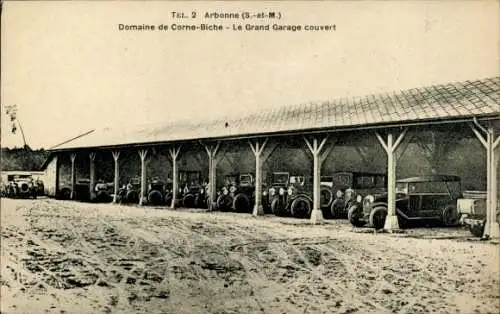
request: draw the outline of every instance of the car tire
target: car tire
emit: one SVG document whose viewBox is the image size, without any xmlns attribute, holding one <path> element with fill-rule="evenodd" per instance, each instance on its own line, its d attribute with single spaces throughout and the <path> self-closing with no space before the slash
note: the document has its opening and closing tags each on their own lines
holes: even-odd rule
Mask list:
<svg viewBox="0 0 500 314">
<path fill-rule="evenodd" d="M 230 195 L 225 195 L 223 194 L 218 197 L 216 202 L 217 206 L 217 208 L 221 211 L 229 211 L 232 209 L 233 199 Z"/>
<path fill-rule="evenodd" d="M 333 201 L 330 209 L 332 217 L 337 218 L 337 217 L 341 217 L 345 215 L 345 211 L 344 210 L 346 206 L 346 204 L 344 200 L 339 198 Z"/>
<path fill-rule="evenodd" d="M 385 224 L 385 220 L 387 216 L 387 208 L 382 206 L 378 206 L 380 207 L 375 207 L 371 212 L 369 216 L 369 224 L 377 230 L 382 229 L 383 229 Z"/>
<path fill-rule="evenodd" d="M 236 212 L 247 213 L 250 211 L 250 200 L 246 194 L 241 193 L 236 195 L 233 201 L 233 208 L 234 208 Z"/>
<path fill-rule="evenodd" d="M 481 224 L 479 224 L 469 225 L 469 230 L 472 235 L 476 237 L 481 237 L 483 236 L 486 223 L 485 219 Z"/>
<path fill-rule="evenodd" d="M 357 227 L 361 227 L 365 225 L 366 223 L 365 221 L 361 219 L 363 217 L 363 213 L 361 207 L 360 209 L 358 205 L 354 205 L 350 207 L 348 211 L 348 219 L 353 226 Z"/>
<path fill-rule="evenodd" d="M 310 216 L 311 212 L 311 204 L 309 200 L 307 198 L 299 196 L 292 201 L 290 208 L 291 213 L 293 217 L 298 218 L 306 218 Z"/>
<path fill-rule="evenodd" d="M 138 203 L 139 201 L 139 193 L 135 191 L 131 190 L 126 193 L 125 200 L 128 203 Z"/>
<path fill-rule="evenodd" d="M 456 207 L 452 205 L 446 206 L 443 211 L 442 216 L 443 221 L 442 221 L 444 226 L 456 226 L 459 222 L 459 218 L 460 220 Z"/>
<path fill-rule="evenodd" d="M 188 208 L 194 208 L 195 206 L 195 196 L 192 194 L 185 194 L 182 200 L 183 207 Z"/>
<path fill-rule="evenodd" d="M 154 191 L 150 191 L 148 195 L 148 200 L 149 204 L 154 205 L 162 205 L 164 199 L 161 192 L 157 190 L 152 190 Z"/>
</svg>

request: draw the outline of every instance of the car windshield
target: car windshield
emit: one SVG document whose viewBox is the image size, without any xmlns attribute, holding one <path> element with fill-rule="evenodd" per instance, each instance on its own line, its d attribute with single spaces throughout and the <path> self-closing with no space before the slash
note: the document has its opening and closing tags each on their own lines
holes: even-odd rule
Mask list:
<svg viewBox="0 0 500 314">
<path fill-rule="evenodd" d="M 332 180 L 334 185 L 339 186 L 351 186 L 352 184 L 352 174 L 348 173 L 338 173 L 334 175 L 333 174 Z"/>
<path fill-rule="evenodd" d="M 240 182 L 248 183 L 252 182 L 252 176 L 248 174 L 244 174 L 246 175 L 240 175 Z"/>
<path fill-rule="evenodd" d="M 447 181 L 443 182 L 432 181 L 428 182 L 422 182 L 408 183 L 408 189 L 407 193 L 414 194 L 424 193 L 433 194 L 446 194 L 455 197 L 459 196 L 460 192 L 460 182 L 456 181 Z"/>
<path fill-rule="evenodd" d="M 273 176 L 273 183 L 278 184 L 286 184 L 288 181 L 289 177 L 289 173 L 274 173 Z"/>
<path fill-rule="evenodd" d="M 290 176 L 290 184 L 294 185 L 295 186 L 303 186 L 305 183 L 306 178 L 303 176 Z"/>
<path fill-rule="evenodd" d="M 367 189 L 371 188 L 380 187 L 380 188 L 385 187 L 385 178 L 384 176 L 372 175 L 360 175 L 356 177 L 356 183 L 354 188 L 359 189 Z"/>
</svg>

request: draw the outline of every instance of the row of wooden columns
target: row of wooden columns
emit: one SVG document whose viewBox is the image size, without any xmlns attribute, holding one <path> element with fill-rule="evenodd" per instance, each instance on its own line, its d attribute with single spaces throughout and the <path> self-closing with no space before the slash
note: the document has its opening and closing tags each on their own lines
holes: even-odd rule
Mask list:
<svg viewBox="0 0 500 314">
<path fill-rule="evenodd" d="M 470 124 L 471 129 L 486 149 L 487 155 L 487 219 L 485 234 L 491 237 L 500 237 L 499 225 L 496 217 L 497 197 L 497 167 L 499 156 L 495 151 L 500 141 L 500 136 L 494 137 L 493 127 L 485 128 L 476 121 Z M 396 194 L 396 167 L 398 160 L 403 154 L 410 142 L 408 138 L 398 155 L 398 149 L 405 138 L 408 128 L 404 128 L 398 135 L 391 131 L 384 136 L 380 132 L 375 133 L 376 137 L 386 153 L 387 159 L 388 212 L 384 227 L 388 231 L 399 228 L 396 212 L 395 202 Z M 313 205 L 311 216 L 311 223 L 321 223 L 323 219 L 320 204 L 320 188 L 321 166 L 335 146 L 337 138 L 330 139 L 330 135 L 308 138 L 304 137 L 305 142 L 313 157 Z M 253 210 L 253 215 L 260 215 L 264 214 L 262 203 L 262 181 L 263 165 L 272 153 L 276 147 L 276 142 L 270 142 L 266 139 L 249 140 L 249 145 L 255 157 L 255 206 Z M 226 150 L 221 148 L 221 141 L 213 143 L 204 143 L 200 142 L 207 152 L 209 163 L 209 209 L 216 202 L 216 169 L 218 163 L 224 155 Z M 175 199 L 178 188 L 177 161 L 181 150 L 181 146 L 173 146 L 169 151 L 172 163 L 173 175 L 173 199 L 170 207 L 175 208 Z M 139 204 L 142 205 L 146 196 L 146 164 L 147 150 L 143 149 L 138 151 L 141 161 L 141 191 Z M 119 177 L 119 152 L 115 151 L 113 155 L 115 171 L 114 184 L 115 194 L 113 202 L 117 201 L 116 197 L 118 193 Z M 90 190 L 91 200 L 95 195 L 93 189 L 95 177 L 94 173 L 95 159 L 95 153 L 90 153 Z M 71 170 L 72 198 L 74 198 L 75 174 L 75 162 L 76 154 L 71 154 Z"/>
</svg>

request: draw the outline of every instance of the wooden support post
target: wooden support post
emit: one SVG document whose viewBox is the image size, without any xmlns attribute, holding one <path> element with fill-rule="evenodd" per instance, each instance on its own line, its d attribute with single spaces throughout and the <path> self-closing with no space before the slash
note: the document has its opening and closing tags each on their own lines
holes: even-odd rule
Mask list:
<svg viewBox="0 0 500 314">
<path fill-rule="evenodd" d="M 321 170 L 321 166 L 324 161 L 327 157 L 333 148 L 333 146 L 329 146 L 323 154 L 321 152 L 327 141 L 330 135 L 326 135 L 318 144 L 318 139 L 314 136 L 312 143 L 308 139 L 304 137 L 306 143 L 313 156 L 313 208 L 311 214 L 310 221 L 314 224 L 319 224 L 324 222 L 320 202 L 320 192 Z"/>
<path fill-rule="evenodd" d="M 71 190 L 70 199 L 74 200 L 76 196 L 75 190 L 76 184 L 76 172 L 75 165 L 76 153 L 72 153 L 70 156 L 71 162 Z"/>
<path fill-rule="evenodd" d="M 170 206 L 173 210 L 175 207 L 176 200 L 178 188 L 178 176 L 177 161 L 181 148 L 180 144 L 179 146 L 175 146 L 171 148 L 170 147 L 169 153 L 172 160 L 172 178 L 173 182 L 172 187 L 173 194 L 172 197 L 172 201 Z"/>
<path fill-rule="evenodd" d="M 113 151 L 112 153 L 114 161 L 114 190 L 113 203 L 117 203 L 117 199 L 119 188 L 119 160 L 120 152 L 118 151 Z"/>
<path fill-rule="evenodd" d="M 89 153 L 90 164 L 89 185 L 89 191 L 90 201 L 92 201 L 96 198 L 95 187 L 95 161 L 96 153 L 94 152 L 90 152 L 92 153 Z"/>
<path fill-rule="evenodd" d="M 208 205 L 208 209 L 211 210 L 215 209 L 216 195 L 216 169 L 218 161 L 217 154 L 219 150 L 221 143 L 220 141 L 217 141 L 215 145 L 206 144 L 199 142 L 204 147 L 207 152 L 209 159 L 209 186 L 208 191 L 209 189 L 208 198 L 209 196 Z"/>
<path fill-rule="evenodd" d="M 396 202 L 396 168 L 397 160 L 396 155 L 398 146 L 404 138 L 407 132 L 408 128 L 405 128 L 394 142 L 393 137 L 393 133 L 389 132 L 387 136 L 387 141 L 376 131 L 376 136 L 379 141 L 381 145 L 387 153 L 387 164 L 388 169 L 387 173 L 388 183 L 387 189 L 388 195 L 387 203 L 388 209 L 387 207 L 388 212 L 385 220 L 384 229 L 390 231 L 394 230 L 399 229 L 399 225 L 396 213 L 395 200 Z"/>
<path fill-rule="evenodd" d="M 249 141 L 249 144 L 254 154 L 255 158 L 255 199 L 255 203 L 253 211 L 253 216 L 264 215 L 264 212 L 262 204 L 262 163 L 266 161 L 262 159 L 262 153 L 264 150 L 268 141 L 268 137 L 263 141 L 255 140 L 255 142 Z"/>
<path fill-rule="evenodd" d="M 139 199 L 139 205 L 143 205 L 147 202 L 145 200 L 146 198 L 146 164 L 145 162 L 148 151 L 147 149 L 143 149 L 138 151 L 141 161 L 141 185 Z"/>
<path fill-rule="evenodd" d="M 495 151 L 497 149 L 500 142 L 500 136 L 495 138 L 494 130 L 493 127 L 484 128 L 477 120 L 474 120 L 474 124 L 470 124 L 471 129 L 482 144 L 486 150 L 487 163 L 486 167 L 487 173 L 487 185 L 486 214 L 486 223 L 483 235 L 483 238 L 500 238 L 500 226 L 497 220 L 496 208 L 497 208 L 498 193 L 497 188 L 498 157 Z"/>
</svg>

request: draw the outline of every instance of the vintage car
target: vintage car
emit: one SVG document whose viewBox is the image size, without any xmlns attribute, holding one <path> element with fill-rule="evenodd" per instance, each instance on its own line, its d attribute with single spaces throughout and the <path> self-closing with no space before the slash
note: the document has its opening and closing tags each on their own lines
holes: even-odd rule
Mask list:
<svg viewBox="0 0 500 314">
<path fill-rule="evenodd" d="M 255 200 L 255 185 L 253 173 L 245 173 L 243 174 L 226 176 L 226 185 L 222 189 L 221 193 L 218 198 L 218 206 L 222 206 L 222 210 L 234 209 L 237 212 L 243 212 L 247 213 L 252 211 Z M 224 191 L 228 192 L 226 195 Z"/>
<path fill-rule="evenodd" d="M 277 216 L 284 216 L 288 215 L 286 203 L 286 196 L 285 196 L 289 184 L 290 174 L 289 172 L 273 172 L 271 182 L 272 182 L 266 192 L 264 189 L 262 203 L 268 204 L 267 207 L 269 207 L 272 213 Z"/>
<path fill-rule="evenodd" d="M 298 218 L 307 218 L 310 216 L 313 205 L 312 195 L 313 193 L 313 181 L 311 176 L 290 176 L 289 183 L 287 188 L 287 192 L 285 196 L 286 212 L 289 212 L 293 217 Z"/>
<path fill-rule="evenodd" d="M 206 207 L 206 202 L 205 191 L 204 187 L 202 183 L 202 177 L 200 171 L 179 171 L 179 184 L 178 199 L 182 199 L 182 206 L 188 208 L 201 208 Z"/>
<path fill-rule="evenodd" d="M 148 195 L 147 200 L 148 198 L 148 204 L 153 205 L 164 205 L 166 200 L 166 184 L 158 178 L 154 177 L 148 185 Z"/>
<path fill-rule="evenodd" d="M 87 178 L 76 179 L 73 196 L 74 200 L 86 201 L 90 200 L 90 180 Z M 56 195 L 57 199 L 67 200 L 71 199 L 72 191 L 71 184 L 68 182 L 64 182 L 59 190 Z"/>
<path fill-rule="evenodd" d="M 461 196 L 461 181 L 459 177 L 446 175 L 429 175 L 425 176 L 412 177 L 398 180 L 396 184 L 396 213 L 400 227 L 404 228 L 413 222 L 439 223 L 448 226 L 457 225 L 459 221 L 457 209 L 457 201 Z M 387 193 L 378 194 L 365 196 L 362 203 L 357 201 L 350 206 L 348 213 L 348 218 L 352 225 L 359 227 L 368 224 L 377 229 L 383 229 L 387 212 Z"/>
<path fill-rule="evenodd" d="M 322 207 L 324 216 L 326 217 L 339 218 L 347 218 L 348 214 L 348 209 L 355 203 L 361 204 L 363 199 L 368 195 L 378 194 L 384 194 L 387 190 L 387 174 L 363 172 L 349 172 L 343 171 L 341 172 L 337 172 L 331 175 L 332 180 L 331 183 L 333 194 L 333 200 L 330 204 L 329 208 Z"/>
<path fill-rule="evenodd" d="M 457 199 L 457 209 L 460 216 L 460 224 L 468 228 L 472 235 L 478 237 L 482 237 L 484 232 L 486 221 L 487 214 L 486 205 L 486 191 L 464 191 L 463 198 Z M 500 217 L 500 212 L 497 210 L 497 222 Z"/>
<path fill-rule="evenodd" d="M 140 192 L 141 188 L 141 178 L 139 177 L 133 177 L 135 178 L 131 178 L 127 184 L 123 186 L 119 189 L 118 194 L 117 201 L 120 203 L 138 203 L 139 201 Z"/>
<path fill-rule="evenodd" d="M 112 193 L 114 188 L 114 184 L 112 183 L 107 183 L 102 180 L 100 180 L 95 184 L 94 188 L 95 196 L 95 200 L 93 201 L 100 202 L 110 202 L 112 199 Z"/>
<path fill-rule="evenodd" d="M 239 185 L 239 174 L 231 174 L 225 176 L 222 188 L 217 192 L 217 198 L 216 205 L 218 210 L 223 211 L 228 211 L 233 210 L 233 202 L 235 198 L 238 185 Z"/>
<path fill-rule="evenodd" d="M 15 176 L 12 180 L 8 182 L 6 189 L 6 196 L 14 198 L 31 198 L 36 199 L 37 195 L 37 187 L 32 177 L 25 177 Z"/>
</svg>

